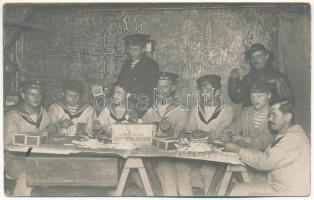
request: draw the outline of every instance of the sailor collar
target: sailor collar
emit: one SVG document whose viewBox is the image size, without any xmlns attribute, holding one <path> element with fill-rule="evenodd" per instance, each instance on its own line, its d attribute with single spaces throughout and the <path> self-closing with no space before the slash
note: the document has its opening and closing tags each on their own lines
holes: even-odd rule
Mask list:
<svg viewBox="0 0 314 200">
<path fill-rule="evenodd" d="M 198 107 L 198 114 L 200 119 L 203 123 L 208 124 L 212 121 L 217 118 L 223 109 L 223 105 L 221 104 L 219 104 L 216 108 L 212 115 L 210 119 L 208 120 L 205 119 L 205 111 L 203 107 L 199 106 Z"/>
<path fill-rule="evenodd" d="M 35 128 L 39 128 L 42 121 L 43 116 L 44 108 L 41 106 L 38 113 L 37 114 L 37 119 L 38 120 L 34 121 L 33 120 L 29 114 L 29 113 L 26 112 L 24 107 L 21 105 L 17 107 L 17 111 L 19 112 L 21 117 L 22 117 L 22 119 L 28 123 L 33 125 L 37 127 Z"/>
<path fill-rule="evenodd" d="M 75 118 L 79 118 L 85 110 L 88 106 L 89 108 L 89 104 L 84 104 L 81 102 L 80 102 L 77 110 L 73 115 L 70 111 L 65 104 L 64 101 L 62 101 L 57 104 L 62 107 L 65 113 L 69 116 L 71 120 Z"/>
<path fill-rule="evenodd" d="M 161 118 L 165 118 L 169 116 L 170 113 L 177 109 L 181 106 L 182 102 L 181 100 L 177 98 L 175 98 L 175 95 L 173 95 L 169 97 L 165 100 L 166 104 L 165 105 L 167 106 L 166 110 L 162 116 L 161 113 L 159 111 L 158 105 L 155 105 L 155 103 L 152 107 L 157 113 Z M 178 101 L 176 100 L 178 99 Z"/>
</svg>

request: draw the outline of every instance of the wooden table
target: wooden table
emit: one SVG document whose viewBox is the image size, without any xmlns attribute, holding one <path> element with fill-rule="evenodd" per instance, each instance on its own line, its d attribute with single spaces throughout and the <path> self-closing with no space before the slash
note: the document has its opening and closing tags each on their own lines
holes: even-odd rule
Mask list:
<svg viewBox="0 0 314 200">
<path fill-rule="evenodd" d="M 237 154 L 228 152 L 211 152 L 207 154 L 200 153 L 198 154 L 193 153 L 189 154 L 180 154 L 175 150 L 166 151 L 155 147 L 150 146 L 131 151 L 128 156 L 121 174 L 118 186 L 116 190 L 115 196 L 122 196 L 125 188 L 128 175 L 131 169 L 137 169 L 140 173 L 141 178 L 144 185 L 147 196 L 154 196 L 153 188 L 150 180 L 147 174 L 143 160 L 144 158 L 165 157 L 193 160 L 205 161 L 212 162 L 216 162 L 226 165 L 222 170 L 216 170 L 216 172 L 209 188 L 208 187 L 207 195 L 213 195 L 223 196 L 225 195 L 233 173 L 240 173 L 241 176 L 244 182 L 250 182 L 249 177 L 247 171 L 246 165 L 241 162 Z M 221 175 L 224 177 L 221 179 Z"/>
<path fill-rule="evenodd" d="M 87 156 L 90 155 L 96 155 L 104 157 L 109 156 L 118 156 L 126 160 L 116 188 L 115 196 L 122 196 L 124 191 L 129 173 L 131 169 L 136 169 L 139 171 L 144 187 L 147 196 L 154 196 L 155 194 L 152 185 L 153 180 L 149 177 L 143 161 L 146 158 L 175 158 L 193 160 L 197 160 L 220 163 L 225 166 L 221 172 L 221 170 L 216 173 L 212 181 L 211 186 L 208 190 L 208 195 L 213 194 L 220 196 L 225 195 L 225 194 L 233 173 L 237 172 L 242 175 L 243 181 L 248 182 L 249 178 L 247 172 L 246 167 L 239 159 L 237 154 L 225 152 L 213 152 L 205 154 L 178 154 L 176 150 L 171 150 L 167 151 L 151 146 L 147 146 L 140 148 L 131 150 L 107 148 L 99 149 L 92 149 L 73 146 L 55 145 L 47 144 L 30 148 L 28 147 L 23 147 L 11 146 L 8 151 L 15 152 L 23 152 L 27 156 L 31 158 L 30 155 L 34 154 L 63 155 L 71 156 L 79 154 Z M 223 174 L 222 180 L 218 173 Z"/>
</svg>

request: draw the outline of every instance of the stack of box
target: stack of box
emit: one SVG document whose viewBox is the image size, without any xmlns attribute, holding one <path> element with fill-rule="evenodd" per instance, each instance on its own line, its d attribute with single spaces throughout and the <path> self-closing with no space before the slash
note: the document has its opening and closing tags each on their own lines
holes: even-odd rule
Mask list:
<svg viewBox="0 0 314 200">
<path fill-rule="evenodd" d="M 16 145 L 36 146 L 47 143 L 48 138 L 48 134 L 45 134 L 42 133 L 38 134 L 15 134 L 14 137 L 13 144 Z"/>
<path fill-rule="evenodd" d="M 175 144 L 179 142 L 179 140 L 175 138 L 170 138 L 170 137 L 168 138 L 153 138 L 152 142 L 153 146 L 155 146 L 161 149 L 168 150 L 172 150 L 176 149 L 176 148 Z"/>
</svg>

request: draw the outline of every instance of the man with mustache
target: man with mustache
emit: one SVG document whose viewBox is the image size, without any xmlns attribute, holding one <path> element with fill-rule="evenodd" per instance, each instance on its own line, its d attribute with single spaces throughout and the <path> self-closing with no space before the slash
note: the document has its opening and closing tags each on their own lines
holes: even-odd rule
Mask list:
<svg viewBox="0 0 314 200">
<path fill-rule="evenodd" d="M 245 57 L 249 62 L 251 66 L 249 73 L 243 77 L 243 79 L 240 78 L 240 73 L 239 69 L 232 69 L 228 83 L 228 93 L 231 100 L 235 103 L 242 103 L 242 107 L 250 106 L 251 104 L 249 90 L 250 92 L 250 86 L 254 80 L 260 80 L 265 81 L 271 84 L 271 88 L 272 96 L 271 101 L 279 98 L 283 98 L 288 99 L 292 101 L 294 100 L 293 93 L 291 89 L 289 81 L 286 76 L 275 69 L 274 68 L 271 63 L 272 59 L 272 55 L 262 44 L 256 43 L 251 46 L 245 53 Z"/>
<path fill-rule="evenodd" d="M 256 169 L 268 172 L 268 179 L 267 183 L 242 183 L 235 186 L 231 192 L 231 196 L 306 196 L 310 194 L 310 145 L 306 134 L 301 126 L 294 123 L 294 107 L 292 102 L 287 100 L 278 100 L 271 106 L 269 120 L 272 130 L 274 130 L 276 134 L 273 144 L 265 152 L 254 149 L 246 149 L 234 143 L 227 143 L 225 146 L 226 150 L 238 153 L 242 162 Z"/>
</svg>

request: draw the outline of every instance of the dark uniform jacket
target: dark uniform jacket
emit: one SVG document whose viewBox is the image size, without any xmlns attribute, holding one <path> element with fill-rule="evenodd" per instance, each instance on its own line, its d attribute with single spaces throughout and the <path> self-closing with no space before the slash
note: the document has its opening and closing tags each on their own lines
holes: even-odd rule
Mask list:
<svg viewBox="0 0 314 200">
<path fill-rule="evenodd" d="M 117 81 L 122 81 L 127 82 L 131 90 L 131 94 L 139 95 L 141 94 L 150 96 L 149 97 L 149 104 L 145 110 L 139 110 L 137 109 L 139 113 L 139 117 L 142 117 L 145 112 L 150 108 L 152 103 L 153 97 L 154 88 L 158 87 L 157 86 L 157 82 L 159 77 L 159 67 L 157 63 L 152 59 L 145 55 L 144 55 L 139 62 L 135 65 L 133 69 L 131 69 L 131 63 L 132 61 L 130 59 L 126 60 L 117 79 Z M 146 101 L 143 99 L 139 99 L 141 100 L 137 100 L 137 102 L 142 101 Z M 140 106 L 142 108 L 147 106 Z"/>
<path fill-rule="evenodd" d="M 239 77 L 235 78 L 229 78 L 228 85 L 228 93 L 231 100 L 235 103 L 242 103 L 243 108 L 244 107 L 252 105 L 250 98 L 250 87 L 255 80 L 265 81 L 270 83 L 272 96 L 270 101 L 274 101 L 275 99 L 282 98 L 293 101 L 294 99 L 293 95 L 289 81 L 285 75 L 276 70 L 270 65 L 268 65 L 262 70 L 252 70 L 241 80 Z"/>
</svg>

